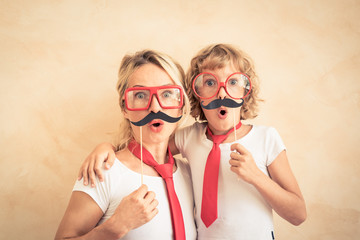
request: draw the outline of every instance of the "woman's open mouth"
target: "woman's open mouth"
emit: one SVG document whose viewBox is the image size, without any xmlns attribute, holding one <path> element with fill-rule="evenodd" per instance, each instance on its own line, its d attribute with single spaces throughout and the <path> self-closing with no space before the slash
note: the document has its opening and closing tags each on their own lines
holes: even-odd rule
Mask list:
<svg viewBox="0 0 360 240">
<path fill-rule="evenodd" d="M 162 120 L 156 119 L 154 120 L 153 120 L 147 125 L 149 126 L 151 131 L 156 132 L 160 132 L 162 129 L 164 125 L 164 122 Z"/>
</svg>

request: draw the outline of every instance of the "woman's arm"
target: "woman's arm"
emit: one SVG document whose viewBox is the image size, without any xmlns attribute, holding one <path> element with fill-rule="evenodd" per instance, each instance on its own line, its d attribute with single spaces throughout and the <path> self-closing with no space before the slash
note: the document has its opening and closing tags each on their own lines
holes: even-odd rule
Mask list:
<svg viewBox="0 0 360 240">
<path fill-rule="evenodd" d="M 230 150 L 237 150 L 237 153 L 233 152 L 231 154 L 231 159 L 229 162 L 231 166 L 231 170 L 237 174 L 240 178 L 254 186 L 271 206 L 281 217 L 295 225 L 300 225 L 306 218 L 306 208 L 304 200 L 299 187 L 290 167 L 285 150 L 281 152 L 268 168 L 270 177 L 266 176 L 256 165 L 252 157 L 251 153 L 246 150 L 241 144 L 233 144 Z"/>
<path fill-rule="evenodd" d="M 70 201 L 63 218 L 59 226 L 56 234 L 55 239 L 86 239 L 107 238 L 111 239 L 111 237 L 106 235 L 104 230 L 104 226 L 95 227 L 103 215 L 103 213 L 100 208 L 90 196 L 83 192 L 74 191 L 71 196 Z"/>
<path fill-rule="evenodd" d="M 61 239 L 118 239 L 126 235 L 129 231 L 146 223 L 152 219 L 158 212 L 157 206 L 158 202 L 155 198 L 155 193 L 146 191 L 148 190 L 146 185 L 142 185 L 141 187 L 122 199 L 113 216 L 102 224 L 98 226 L 96 226 L 103 215 L 103 212 L 93 199 L 87 194 L 83 192 L 75 191 L 73 192 L 67 209 L 57 231 L 55 238 L 56 240 Z"/>
</svg>

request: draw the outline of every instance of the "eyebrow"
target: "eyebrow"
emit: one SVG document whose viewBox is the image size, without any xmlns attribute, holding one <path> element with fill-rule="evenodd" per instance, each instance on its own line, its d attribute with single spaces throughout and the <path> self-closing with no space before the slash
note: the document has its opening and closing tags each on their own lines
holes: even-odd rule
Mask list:
<svg viewBox="0 0 360 240">
<path fill-rule="evenodd" d="M 164 85 L 160 85 L 163 86 L 171 86 L 175 85 L 178 86 L 177 84 L 166 84 Z M 131 86 L 134 87 L 147 87 L 143 85 L 133 85 L 135 86 Z M 160 87 L 158 86 L 152 86 L 155 87 Z"/>
<path fill-rule="evenodd" d="M 205 74 L 202 75 L 207 76 L 211 76 L 214 77 L 212 76 L 218 77 L 214 74 L 203 73 Z"/>
</svg>

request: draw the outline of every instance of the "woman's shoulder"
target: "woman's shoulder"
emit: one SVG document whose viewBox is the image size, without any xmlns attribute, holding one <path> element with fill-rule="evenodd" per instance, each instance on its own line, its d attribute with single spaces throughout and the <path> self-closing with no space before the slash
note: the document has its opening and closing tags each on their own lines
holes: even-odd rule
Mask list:
<svg viewBox="0 0 360 240">
<path fill-rule="evenodd" d="M 136 163 L 137 165 L 137 161 L 134 160 L 137 158 L 131 157 L 130 158 L 129 152 L 127 148 L 120 150 L 115 153 L 116 159 L 120 168 L 122 167 L 129 166 L 131 166 L 130 167 Z"/>
<path fill-rule="evenodd" d="M 112 179 L 121 177 L 128 172 L 128 170 L 125 163 L 126 163 L 127 159 L 128 159 L 123 150 L 121 150 L 115 153 L 115 158 L 114 163 L 111 168 L 107 169 L 105 167 L 105 161 L 103 164 L 102 169 L 101 169 L 103 173 L 105 178 L 112 178 Z"/>
</svg>

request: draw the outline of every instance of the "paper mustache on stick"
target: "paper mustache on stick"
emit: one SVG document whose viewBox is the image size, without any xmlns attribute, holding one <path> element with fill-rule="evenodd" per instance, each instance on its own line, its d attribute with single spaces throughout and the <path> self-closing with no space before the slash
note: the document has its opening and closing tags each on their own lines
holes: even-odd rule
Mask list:
<svg viewBox="0 0 360 240">
<path fill-rule="evenodd" d="M 219 108 L 219 107 L 223 106 L 231 108 L 237 108 L 242 106 L 244 102 L 244 100 L 242 97 L 240 103 L 238 103 L 232 99 L 228 98 L 224 98 L 226 99 L 216 99 L 212 101 L 207 105 L 204 105 L 203 102 L 205 101 L 201 101 L 201 103 L 200 103 L 203 108 L 208 110 L 215 109 Z M 236 128 L 236 124 L 235 111 L 233 111 L 233 120 L 234 130 L 235 142 L 237 139 Z"/>
<path fill-rule="evenodd" d="M 235 101 L 229 98 L 224 98 L 226 99 L 216 99 L 212 101 L 207 105 L 203 105 L 203 102 L 205 101 L 201 101 L 201 103 L 200 103 L 203 108 L 208 110 L 215 109 L 219 108 L 219 107 L 223 106 L 231 108 L 237 108 L 242 106 L 244 102 L 244 101 L 242 98 L 240 103 L 238 103 Z"/>
<path fill-rule="evenodd" d="M 151 112 L 145 117 L 142 120 L 135 122 L 130 121 L 133 125 L 141 127 L 140 128 L 140 145 L 141 153 L 140 151 L 141 169 L 141 186 L 143 183 L 143 162 L 142 143 L 142 127 L 150 122 L 155 119 L 160 119 L 170 123 L 172 123 L 176 122 L 180 120 L 182 116 L 178 117 L 179 118 L 174 118 L 160 111 L 156 113 L 152 112 Z"/>
<path fill-rule="evenodd" d="M 130 121 L 133 125 L 138 126 L 143 126 L 147 124 L 153 120 L 156 119 L 160 119 L 170 123 L 174 123 L 180 120 L 182 116 L 178 117 L 179 118 L 174 118 L 160 111 L 156 113 L 152 112 L 151 112 L 145 117 L 142 120 L 135 122 Z"/>
</svg>

